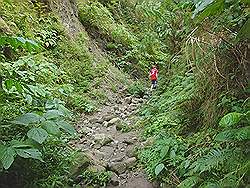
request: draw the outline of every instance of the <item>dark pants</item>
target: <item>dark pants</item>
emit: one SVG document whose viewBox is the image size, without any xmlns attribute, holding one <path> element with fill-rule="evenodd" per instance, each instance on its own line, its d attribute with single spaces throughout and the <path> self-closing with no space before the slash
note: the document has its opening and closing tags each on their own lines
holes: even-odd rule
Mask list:
<svg viewBox="0 0 250 188">
<path fill-rule="evenodd" d="M 156 88 L 157 84 L 157 80 L 151 80 L 153 88 L 154 90 Z"/>
</svg>

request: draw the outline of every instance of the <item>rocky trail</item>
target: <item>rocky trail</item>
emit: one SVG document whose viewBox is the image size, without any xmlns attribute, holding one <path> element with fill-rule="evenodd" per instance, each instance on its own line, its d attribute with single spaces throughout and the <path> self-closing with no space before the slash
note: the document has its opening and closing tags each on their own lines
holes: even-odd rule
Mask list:
<svg viewBox="0 0 250 188">
<path fill-rule="evenodd" d="M 90 115 L 83 115 L 77 126 L 77 130 L 80 135 L 80 141 L 75 141 L 74 146 L 84 152 L 92 162 L 88 167 L 90 169 L 94 171 L 112 171 L 112 175 L 110 184 L 106 186 L 109 188 L 115 187 L 132 188 L 152 188 L 157 186 L 148 181 L 144 171 L 137 166 L 136 149 L 144 145 L 140 141 L 140 132 L 131 128 L 138 119 L 137 114 L 139 106 L 146 102 L 146 99 L 129 96 L 119 96 L 119 98 L 108 100 L 111 102 L 108 102 L 96 112 Z"/>
</svg>

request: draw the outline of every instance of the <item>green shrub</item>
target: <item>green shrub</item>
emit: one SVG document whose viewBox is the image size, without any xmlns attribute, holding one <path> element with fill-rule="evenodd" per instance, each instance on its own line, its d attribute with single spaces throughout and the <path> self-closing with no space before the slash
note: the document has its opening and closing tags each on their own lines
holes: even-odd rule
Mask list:
<svg viewBox="0 0 250 188">
<path fill-rule="evenodd" d="M 135 82 L 129 85 L 128 88 L 128 92 L 133 95 L 140 97 L 144 97 L 142 96 L 146 93 L 146 89 L 144 85 L 139 81 L 138 81 L 136 82 Z"/>
</svg>

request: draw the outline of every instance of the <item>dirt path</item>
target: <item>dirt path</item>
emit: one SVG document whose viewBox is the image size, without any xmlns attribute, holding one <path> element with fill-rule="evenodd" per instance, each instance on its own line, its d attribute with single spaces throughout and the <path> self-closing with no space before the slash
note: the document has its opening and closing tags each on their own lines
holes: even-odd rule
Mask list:
<svg viewBox="0 0 250 188">
<path fill-rule="evenodd" d="M 91 115 L 83 115 L 83 116 L 77 126 L 77 129 L 81 136 L 80 142 L 76 143 L 75 146 L 80 149 L 90 157 L 93 161 L 92 169 L 98 171 L 104 171 L 108 170 L 113 172 L 110 185 L 106 186 L 109 188 L 115 187 L 134 188 L 151 188 L 155 187 L 147 179 L 143 170 L 136 168 L 137 160 L 135 153 L 136 148 L 141 146 L 139 139 L 140 134 L 138 130 L 132 130 L 128 131 L 137 120 L 136 112 L 137 112 L 139 106 L 143 104 L 146 100 L 141 98 L 137 98 L 129 96 L 124 96 L 113 99 L 95 113 Z"/>
</svg>

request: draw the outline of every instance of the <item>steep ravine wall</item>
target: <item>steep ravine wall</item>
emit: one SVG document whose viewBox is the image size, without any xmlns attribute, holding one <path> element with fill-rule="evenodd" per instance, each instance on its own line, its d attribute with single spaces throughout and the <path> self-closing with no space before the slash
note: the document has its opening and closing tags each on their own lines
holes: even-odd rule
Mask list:
<svg viewBox="0 0 250 188">
<path fill-rule="evenodd" d="M 49 6 L 50 10 L 54 12 L 57 16 L 58 15 L 61 20 L 61 21 L 65 28 L 68 35 L 71 39 L 76 39 L 80 32 L 81 33 L 85 33 L 88 37 L 89 35 L 82 24 L 79 19 L 78 13 L 77 4 L 76 0 L 44 0 L 46 1 L 42 1 Z M 87 37 L 88 46 L 89 50 L 94 56 L 97 62 L 100 62 L 104 60 L 105 56 L 105 52 L 102 51 L 98 46 L 94 39 Z"/>
</svg>

